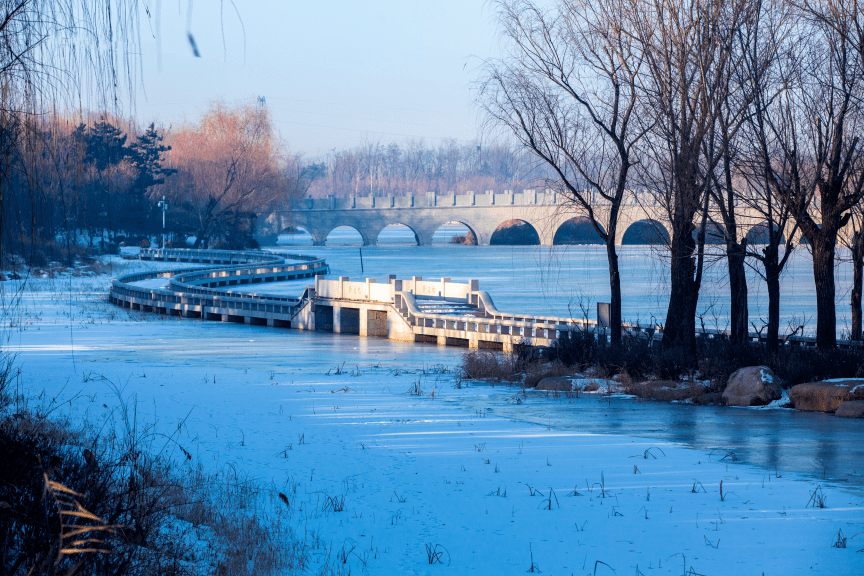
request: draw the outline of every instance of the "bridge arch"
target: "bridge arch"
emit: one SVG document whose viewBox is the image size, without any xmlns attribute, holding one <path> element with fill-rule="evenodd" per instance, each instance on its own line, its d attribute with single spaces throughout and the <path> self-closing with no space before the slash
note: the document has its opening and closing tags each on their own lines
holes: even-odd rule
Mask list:
<svg viewBox="0 0 864 576">
<path fill-rule="evenodd" d="M 756 224 L 750 228 L 745 236 L 748 245 L 764 245 L 768 243 L 769 239 L 769 232 L 767 222 L 761 222 L 763 223 Z M 785 235 L 781 233 L 781 244 L 785 244 L 786 240 Z M 776 232 L 778 228 L 775 224 L 774 228 Z"/>
<path fill-rule="evenodd" d="M 487 239 L 482 238 L 475 226 L 460 220 L 450 220 L 438 226 L 433 233 L 433 242 L 435 242 L 434 236 L 443 230 L 441 229 L 447 226 L 455 227 L 458 226 L 465 230 L 456 230 L 457 234 L 453 236 L 446 236 L 446 239 L 437 240 L 439 242 L 452 243 L 458 243 L 476 245 L 483 245 Z M 456 242 L 454 239 L 463 234 L 464 232 L 465 241 L 461 242 Z M 473 235 L 473 242 L 471 242 L 471 235 Z"/>
<path fill-rule="evenodd" d="M 603 240 L 594 228 L 589 218 L 584 216 L 579 216 L 568 219 L 560 224 L 554 234 L 552 245 L 593 244 L 604 244 Z M 601 229 L 605 232 L 605 228 L 601 225 Z"/>
<path fill-rule="evenodd" d="M 527 221 L 521 219 L 510 219 L 499 224 L 490 237 L 490 245 L 539 245 L 543 243 L 538 228 Z"/>
<path fill-rule="evenodd" d="M 293 246 L 314 245 L 315 240 L 310 231 L 304 227 L 288 225 L 277 232 L 275 244 L 279 246 Z"/>
<path fill-rule="evenodd" d="M 664 224 L 657 220 L 649 218 L 634 221 L 627 226 L 622 235 L 619 244 L 642 245 L 670 244 L 671 240 L 671 234 Z"/>
<path fill-rule="evenodd" d="M 339 231 L 333 240 L 338 240 L 338 236 L 341 234 L 345 234 L 348 241 L 342 243 L 349 244 L 354 244 L 359 243 L 365 246 L 370 244 L 368 236 L 364 232 L 363 227 L 357 227 L 350 224 L 341 224 L 330 229 L 324 236 L 319 245 L 325 245 L 329 241 L 331 241 L 331 236 L 335 232 Z M 353 230 L 360 237 L 359 242 L 351 238 L 350 231 Z"/>
<path fill-rule="evenodd" d="M 385 225 L 376 235 L 375 245 L 386 244 L 403 244 L 412 242 L 416 245 L 420 245 L 421 241 L 417 231 L 410 225 L 400 222 L 396 222 Z M 382 239 L 382 235 L 385 231 L 389 232 Z M 388 235 L 393 237 L 388 239 Z"/>
</svg>

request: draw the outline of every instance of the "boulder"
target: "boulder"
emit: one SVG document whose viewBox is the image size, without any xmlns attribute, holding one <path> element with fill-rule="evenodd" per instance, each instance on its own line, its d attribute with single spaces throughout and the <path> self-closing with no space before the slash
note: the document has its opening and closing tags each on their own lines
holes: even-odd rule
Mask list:
<svg viewBox="0 0 864 576">
<path fill-rule="evenodd" d="M 557 391 L 570 392 L 573 388 L 572 380 L 570 378 L 556 377 L 547 377 L 540 380 L 536 386 L 536 390 L 541 391 Z"/>
<path fill-rule="evenodd" d="M 703 387 L 689 383 L 680 383 L 670 380 L 654 380 L 636 383 L 627 387 L 627 393 L 632 394 L 640 398 L 649 399 L 667 402 L 676 401 L 682 401 L 701 393 Z"/>
<path fill-rule="evenodd" d="M 779 384 L 779 380 L 769 368 L 764 366 L 753 366 L 739 369 L 729 377 L 726 388 L 721 397 L 727 406 L 758 406 L 765 405 L 782 397 L 782 390 Z"/>
<path fill-rule="evenodd" d="M 806 383 L 793 386 L 789 393 L 790 400 L 796 409 L 808 411 L 834 412 L 844 402 L 864 400 L 864 380 L 849 379 L 843 380 Z"/>
<path fill-rule="evenodd" d="M 835 411 L 835 416 L 850 418 L 864 418 L 864 401 L 848 401 L 840 404 Z"/>
</svg>

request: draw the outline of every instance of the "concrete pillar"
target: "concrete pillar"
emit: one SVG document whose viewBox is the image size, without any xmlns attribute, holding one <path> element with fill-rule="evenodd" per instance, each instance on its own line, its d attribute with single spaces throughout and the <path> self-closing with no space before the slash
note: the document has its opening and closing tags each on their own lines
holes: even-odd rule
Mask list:
<svg viewBox="0 0 864 576">
<path fill-rule="evenodd" d="M 447 337 L 443 335 L 438 335 L 437 338 L 437 345 L 442 346 L 446 346 L 447 344 Z"/>
<path fill-rule="evenodd" d="M 412 279 L 412 284 L 411 289 L 412 293 L 417 294 L 417 282 L 422 281 L 422 277 L 420 276 L 413 276 Z"/>
<path fill-rule="evenodd" d="M 359 313 L 359 335 L 363 337 L 369 337 L 368 328 L 368 320 L 369 312 L 368 308 L 361 307 Z"/>
<path fill-rule="evenodd" d="M 333 309 L 333 333 L 341 333 L 341 307 L 334 304 Z"/>
</svg>

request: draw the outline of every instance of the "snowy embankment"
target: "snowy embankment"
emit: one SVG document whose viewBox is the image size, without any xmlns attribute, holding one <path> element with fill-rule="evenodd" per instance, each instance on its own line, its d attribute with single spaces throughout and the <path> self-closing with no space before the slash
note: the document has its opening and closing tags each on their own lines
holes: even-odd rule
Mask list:
<svg viewBox="0 0 864 576">
<path fill-rule="evenodd" d="M 864 567 L 864 491 L 743 465 L 726 451 L 700 451 L 661 441 L 615 435 L 587 435 L 506 420 L 487 410 L 466 411 L 463 406 L 514 393 L 514 389 L 474 384 L 457 388 L 447 367 L 459 361 L 454 351 L 361 338 L 171 318 L 116 309 L 96 298 L 105 277 L 70 281 L 68 290 L 36 285 L 21 302 L 28 323 L 5 329 L 4 349 L 18 353 L 23 388 L 33 396 L 44 390 L 72 417 L 96 422 L 105 420 L 125 402 L 135 402 L 139 419 L 167 432 L 179 431 L 179 444 L 207 469 L 233 469 L 237 474 L 273 484 L 288 497 L 296 529 L 314 548 L 312 568 L 342 554 L 353 573 L 388 574 L 514 574 L 538 569 L 547 574 L 754 574 L 862 574 Z M 838 535 L 848 537 L 845 548 L 837 548 Z M 598 402 L 585 395 L 574 402 Z"/>
</svg>

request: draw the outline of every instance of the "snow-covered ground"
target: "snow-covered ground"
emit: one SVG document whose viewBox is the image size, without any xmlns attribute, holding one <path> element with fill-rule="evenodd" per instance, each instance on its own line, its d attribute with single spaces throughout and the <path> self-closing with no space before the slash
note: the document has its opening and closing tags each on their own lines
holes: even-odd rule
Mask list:
<svg viewBox="0 0 864 576">
<path fill-rule="evenodd" d="M 298 532 L 321 542 L 312 559 L 319 564 L 344 549 L 353 574 L 516 574 L 538 569 L 547 574 L 837 574 L 864 573 L 864 490 L 742 464 L 726 451 L 697 450 L 657 439 L 587 433 L 505 419 L 483 406 L 511 402 L 532 403 L 536 397 L 509 387 L 469 383 L 457 388 L 452 370 L 460 351 L 348 336 L 172 318 L 118 309 L 101 301 L 110 279 L 104 275 L 39 279 L 23 289 L 16 324 L 3 326 L 3 349 L 18 353 L 23 391 L 56 400 L 62 412 L 91 421 L 105 420 L 124 401 L 136 403 L 138 418 L 165 431 L 181 430 L 179 443 L 207 469 L 232 467 L 239 473 L 273 484 L 289 496 Z M 118 261 L 116 274 L 159 264 Z M 846 548 L 834 547 L 839 533 L 848 538 Z M 571 402 L 598 402 L 596 396 L 585 395 Z M 331 503 L 344 497 L 344 510 L 336 512 Z M 430 565 L 427 548 L 443 563 Z M 6 282 L 6 297 L 15 284 Z"/>
</svg>

